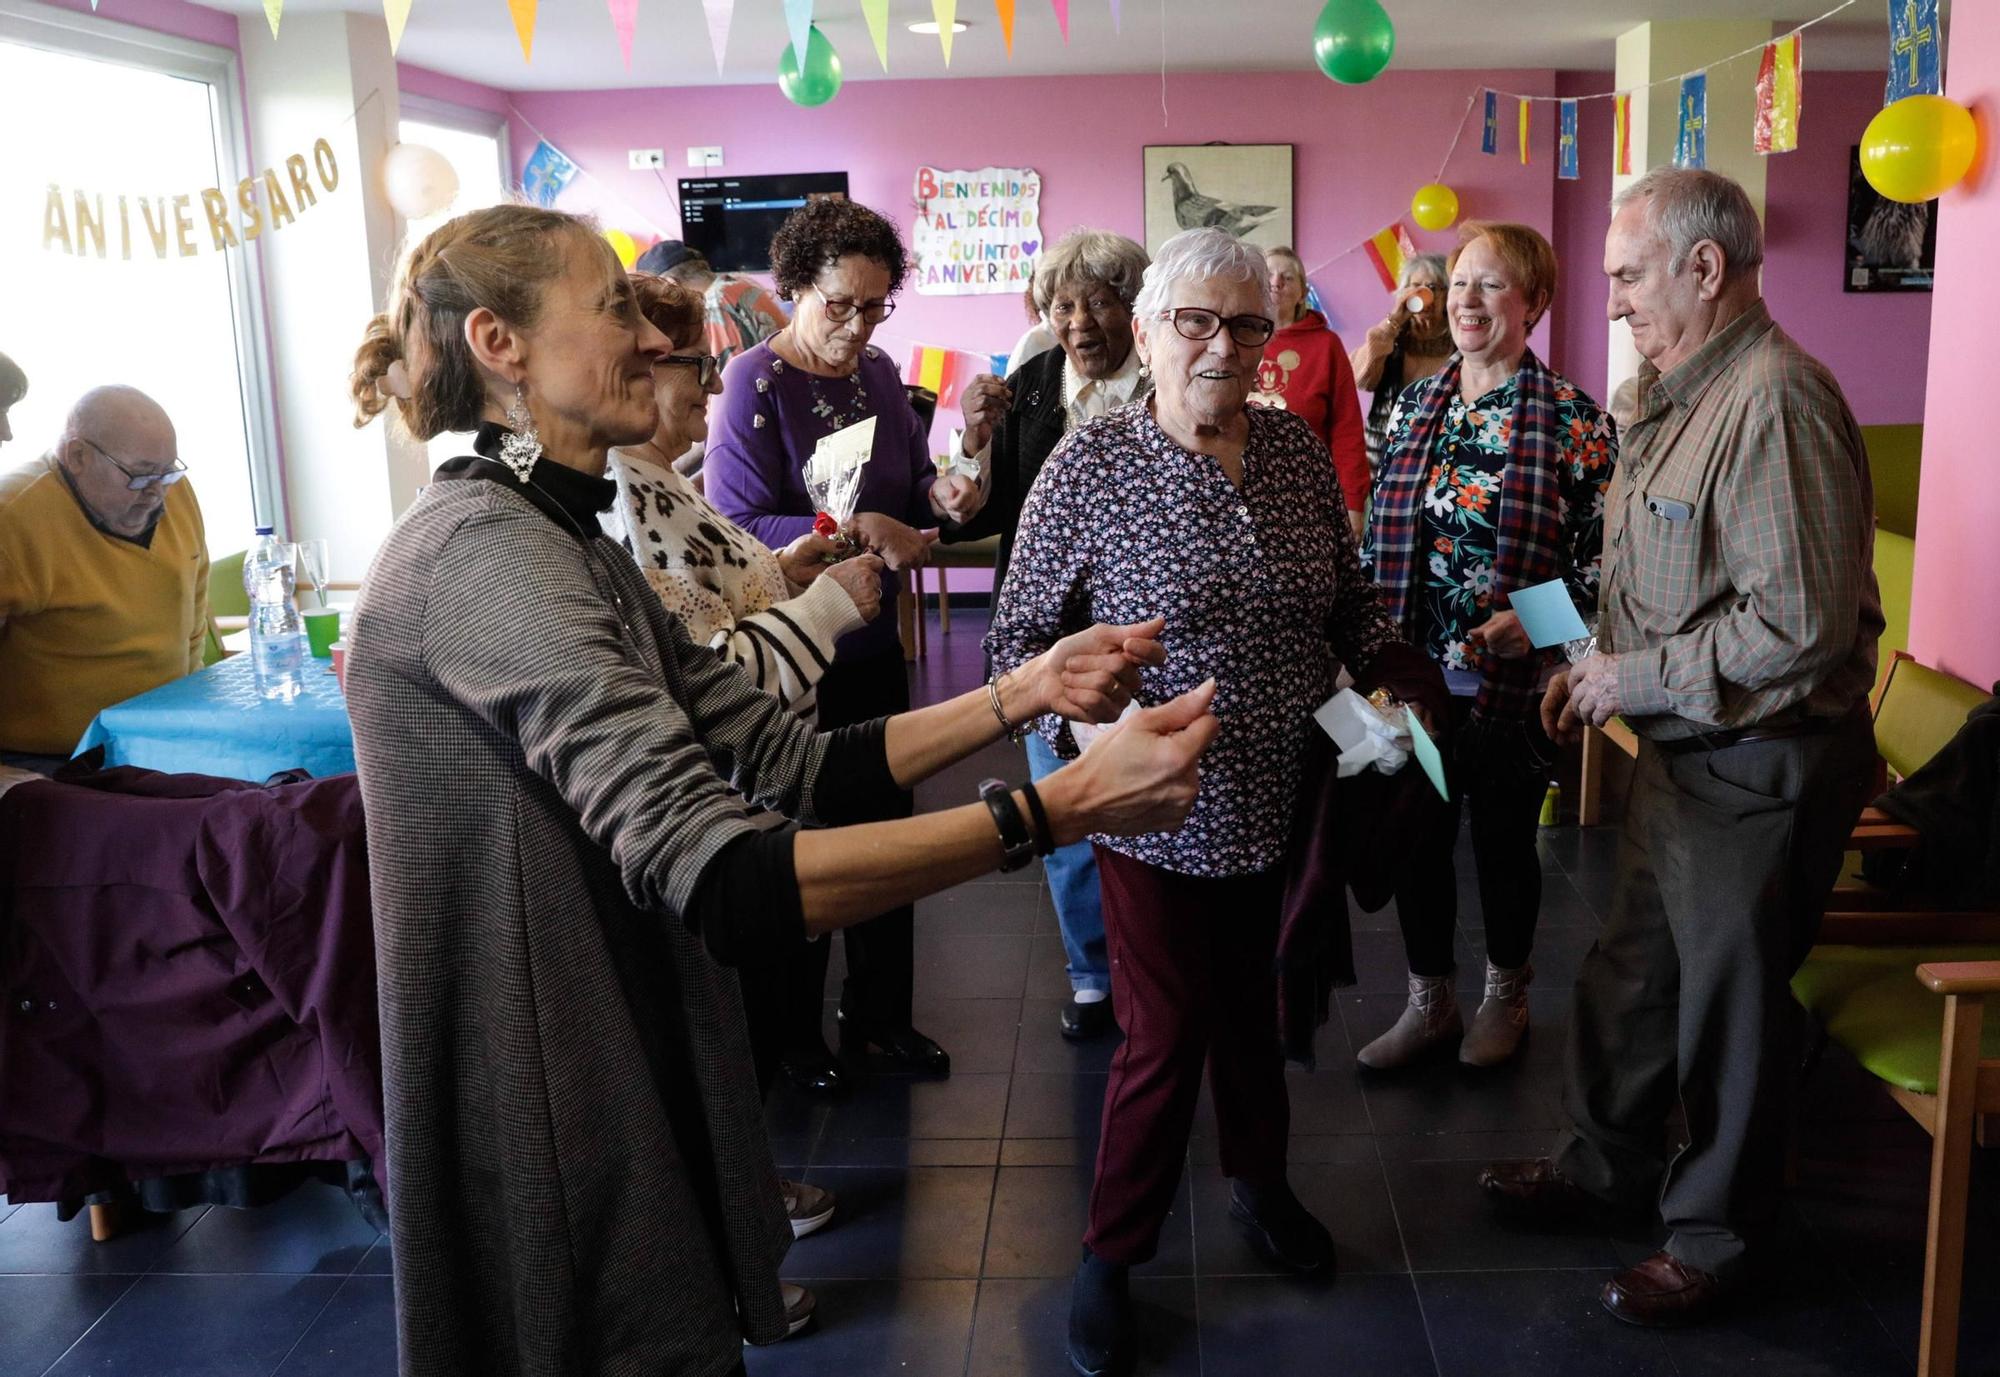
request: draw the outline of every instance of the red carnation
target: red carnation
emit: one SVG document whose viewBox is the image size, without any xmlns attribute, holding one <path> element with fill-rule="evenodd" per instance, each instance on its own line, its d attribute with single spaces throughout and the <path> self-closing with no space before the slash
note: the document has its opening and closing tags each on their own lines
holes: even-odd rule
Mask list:
<svg viewBox="0 0 2000 1377">
<path fill-rule="evenodd" d="M 839 533 L 839 524 L 831 514 L 822 511 L 817 513 L 814 523 L 814 533 L 821 536 L 831 538 Z"/>
</svg>

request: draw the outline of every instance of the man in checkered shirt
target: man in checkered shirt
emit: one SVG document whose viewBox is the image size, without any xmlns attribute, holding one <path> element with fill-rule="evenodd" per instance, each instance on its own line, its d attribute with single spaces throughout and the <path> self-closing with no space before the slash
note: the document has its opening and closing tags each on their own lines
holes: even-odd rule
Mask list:
<svg viewBox="0 0 2000 1377">
<path fill-rule="evenodd" d="M 1834 377 L 1775 325 L 1760 296 L 1761 228 L 1743 188 L 1713 171 L 1658 168 L 1618 195 L 1605 253 L 1610 318 L 1627 320 L 1644 361 L 1608 509 L 1598 650 L 1551 682 L 1543 708 L 1545 727 L 1565 740 L 1622 715 L 1641 740 L 1608 919 L 1576 982 L 1565 1103 L 1574 1127 L 1556 1158 L 1489 1165 L 1480 1185 L 1501 1204 L 1541 1221 L 1649 1213 L 1655 1203 L 1670 1232 L 1664 1249 L 1606 1284 L 1600 1300 L 1615 1317 L 1643 1326 L 1692 1322 L 1712 1312 L 1776 1213 L 1795 1017 L 1787 983 L 1812 942 L 1850 830 L 1867 796 L 1875 751 L 1866 706 L 1883 619 L 1872 567 L 1872 492 L 1861 435 Z M 1688 1145 L 1669 1160 L 1662 1150 L 1667 1117 L 1678 1101 L 1686 1117 Z"/>
</svg>

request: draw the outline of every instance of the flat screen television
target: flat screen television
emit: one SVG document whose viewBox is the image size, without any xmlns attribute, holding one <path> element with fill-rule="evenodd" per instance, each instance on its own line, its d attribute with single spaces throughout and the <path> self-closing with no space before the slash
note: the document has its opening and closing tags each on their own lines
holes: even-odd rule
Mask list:
<svg viewBox="0 0 2000 1377">
<path fill-rule="evenodd" d="M 843 172 L 679 179 L 679 190 L 684 244 L 701 253 L 715 270 L 727 272 L 759 272 L 768 270 L 770 241 L 787 214 L 811 199 L 848 196 L 848 175 Z"/>
</svg>

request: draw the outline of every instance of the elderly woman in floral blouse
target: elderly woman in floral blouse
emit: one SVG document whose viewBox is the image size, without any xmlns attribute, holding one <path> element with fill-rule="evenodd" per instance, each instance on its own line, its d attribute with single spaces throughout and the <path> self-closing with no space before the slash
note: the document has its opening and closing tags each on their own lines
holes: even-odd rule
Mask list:
<svg viewBox="0 0 2000 1377">
<path fill-rule="evenodd" d="M 1409 968 L 1409 1002 L 1396 1025 L 1357 1053 L 1362 1066 L 1387 1071 L 1460 1038 L 1460 1061 L 1489 1067 L 1512 1057 L 1527 1029 L 1530 955 L 1542 891 L 1535 829 L 1555 755 L 1539 723 L 1539 682 L 1548 652 L 1536 653 L 1507 599 L 1519 590 L 1560 578 L 1587 617 L 1595 606 L 1602 546 L 1602 509 L 1615 458 L 1615 428 L 1595 402 L 1539 361 L 1526 340 L 1555 297 L 1557 262 L 1550 244 L 1532 227 L 1468 221 L 1449 264 L 1446 312 L 1457 352 L 1440 373 L 1406 390 L 1392 415 L 1375 500 L 1370 555 L 1384 599 L 1408 635 L 1457 678 L 1453 799 L 1466 795 L 1487 945 L 1484 998 L 1467 1032 L 1452 987 L 1456 890 L 1452 853 L 1457 813 L 1421 867 L 1412 867 L 1396 894 Z"/>
<path fill-rule="evenodd" d="M 1333 1261 L 1332 1239 L 1287 1186 L 1288 1101 L 1277 1029 L 1273 966 L 1283 894 L 1282 865 L 1314 709 L 1330 695 L 1341 662 L 1364 680 L 1398 648 L 1421 669 L 1361 569 L 1330 455 L 1297 415 L 1246 405 L 1275 322 L 1262 253 L 1217 229 L 1195 229 L 1169 239 L 1147 272 L 1133 311 L 1156 392 L 1071 432 L 1050 456 L 1026 502 L 988 645 L 1001 677 L 1091 618 L 1164 615 L 1169 662 L 1143 676 L 1141 697 L 1158 702 L 1214 678 L 1220 734 L 1204 763 L 1200 796 L 1181 829 L 1130 838 L 1094 837 L 1123 1041 L 1109 1075 L 1084 1254 L 1073 1287 L 1068 1356 L 1080 1373 L 1116 1370 L 1132 1353 L 1127 1269 L 1152 1257 L 1176 1192 L 1205 1061 L 1209 1068 L 1224 1171 L 1234 1179 L 1231 1208 L 1256 1245 L 1287 1268 L 1323 1272 Z M 1036 724 L 1059 755 L 1075 756 L 1078 744 L 1054 718 Z"/>
</svg>

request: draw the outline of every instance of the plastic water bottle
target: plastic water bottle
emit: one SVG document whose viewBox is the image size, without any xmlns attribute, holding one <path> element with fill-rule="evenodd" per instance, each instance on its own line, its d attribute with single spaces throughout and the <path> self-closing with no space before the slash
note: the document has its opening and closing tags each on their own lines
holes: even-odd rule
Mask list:
<svg viewBox="0 0 2000 1377">
<path fill-rule="evenodd" d="M 295 569 L 291 549 L 274 538 L 272 526 L 257 527 L 256 538 L 244 558 L 243 577 L 250 608 L 249 623 L 253 675 L 259 694 L 268 699 L 290 701 L 302 691 L 305 647 L 303 622 L 295 602 Z"/>
</svg>

